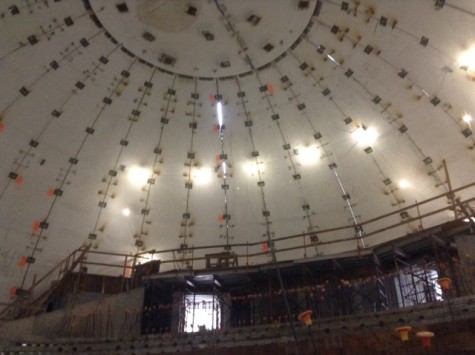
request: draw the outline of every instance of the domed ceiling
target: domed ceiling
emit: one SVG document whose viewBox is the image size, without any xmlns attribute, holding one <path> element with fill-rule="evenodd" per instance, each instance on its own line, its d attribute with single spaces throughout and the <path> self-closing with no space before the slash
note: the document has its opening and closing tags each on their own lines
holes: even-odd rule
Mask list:
<svg viewBox="0 0 475 355">
<path fill-rule="evenodd" d="M 162 265 L 163 269 L 183 269 L 191 267 L 186 259 L 229 249 L 242 256 L 239 265 L 267 263 L 273 239 L 278 260 L 299 259 L 365 249 L 424 228 L 454 219 L 457 212 L 446 208 L 457 199 L 464 201 L 475 196 L 472 188 L 456 191 L 453 198 L 438 198 L 417 208 L 412 205 L 473 183 L 475 174 L 471 114 L 475 114 L 475 34 L 475 3 L 470 0 L 378 0 L 345 1 L 249 0 L 139 0 L 31 1 L 3 1 L 0 5 L 0 153 L 0 302 L 8 302 L 11 287 L 27 287 L 79 246 L 90 245 L 95 250 L 130 254 L 155 249 L 157 258 L 174 262 Z"/>
</svg>

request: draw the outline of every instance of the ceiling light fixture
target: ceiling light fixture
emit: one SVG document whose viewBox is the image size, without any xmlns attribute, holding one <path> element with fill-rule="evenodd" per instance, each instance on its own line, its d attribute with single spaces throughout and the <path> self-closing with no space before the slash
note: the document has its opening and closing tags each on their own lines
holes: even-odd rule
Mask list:
<svg viewBox="0 0 475 355">
<path fill-rule="evenodd" d="M 199 185 L 203 185 L 208 183 L 211 181 L 212 177 L 212 170 L 209 168 L 205 167 L 201 167 L 201 168 L 194 169 L 192 173 L 193 181 L 195 183 Z"/>
<path fill-rule="evenodd" d="M 224 177 L 226 177 L 227 171 L 227 166 L 225 161 L 224 160 L 222 164 Z"/>
<path fill-rule="evenodd" d="M 219 127 L 221 128 L 223 124 L 223 118 L 222 109 L 222 105 L 220 101 L 218 101 L 217 104 L 217 111 Z"/>
<path fill-rule="evenodd" d="M 127 207 L 123 209 L 122 212 L 123 215 L 128 217 L 129 216 L 131 212 L 129 208 L 127 208 Z"/>
<path fill-rule="evenodd" d="M 339 66 L 340 64 L 334 57 L 329 54 L 327 54 L 327 58 L 329 59 L 337 65 Z"/>
<path fill-rule="evenodd" d="M 244 169 L 246 173 L 252 176 L 253 176 L 257 175 L 260 170 L 262 170 L 262 166 L 261 169 L 256 162 L 252 161 L 245 164 L 244 165 Z"/>
<path fill-rule="evenodd" d="M 317 162 L 319 158 L 318 150 L 316 146 L 309 146 L 307 147 L 299 147 L 298 152 L 299 160 L 302 165 L 309 165 L 313 164 Z"/>
<path fill-rule="evenodd" d="M 467 50 L 459 55 L 458 60 L 459 63 L 462 69 L 474 69 L 475 67 L 475 45 L 474 45 Z"/>
<path fill-rule="evenodd" d="M 375 142 L 378 135 L 376 130 L 373 128 L 367 128 L 363 125 L 364 126 L 359 127 L 352 132 L 350 133 L 357 142 L 368 146 L 373 144 Z"/>
<path fill-rule="evenodd" d="M 404 189 L 409 187 L 410 185 L 408 181 L 409 180 L 403 179 L 401 180 L 400 180 L 398 185 L 399 185 L 400 188 Z"/>
<path fill-rule="evenodd" d="M 140 187 L 146 184 L 151 176 L 152 174 L 150 169 L 145 168 L 137 166 L 133 167 L 132 166 L 128 172 L 128 178 L 131 183 L 136 186 Z"/>
<path fill-rule="evenodd" d="M 464 122 L 469 123 L 472 121 L 472 116 L 469 114 L 464 114 L 463 119 Z"/>
</svg>

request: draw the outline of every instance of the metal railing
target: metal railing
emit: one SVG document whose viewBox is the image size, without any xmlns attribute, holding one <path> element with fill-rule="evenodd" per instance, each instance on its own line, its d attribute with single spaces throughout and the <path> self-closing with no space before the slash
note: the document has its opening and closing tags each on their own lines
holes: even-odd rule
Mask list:
<svg viewBox="0 0 475 355">
<path fill-rule="evenodd" d="M 395 235 L 403 236 L 411 233 L 406 226 L 417 224 L 415 231 L 420 231 L 428 226 L 432 226 L 451 220 L 469 219 L 475 215 L 475 211 L 470 205 L 475 199 L 475 182 L 383 215 L 371 219 L 356 225 L 345 225 L 318 231 L 318 242 L 315 238 L 316 232 L 304 233 L 288 236 L 273 238 L 276 255 L 280 256 L 282 261 L 291 252 L 291 259 L 308 258 L 308 251 L 313 249 L 316 255 L 318 250 L 328 246 L 338 246 L 340 251 L 345 248 L 349 251 L 361 251 L 358 246 L 358 236 L 357 231 L 364 230 L 364 238 L 371 241 L 372 247 L 385 241 L 389 232 L 392 240 Z M 85 271 L 105 275 L 114 275 L 123 277 L 124 281 L 133 277 L 136 267 L 141 264 L 153 260 L 160 260 L 161 270 L 186 269 L 194 270 L 205 268 L 207 255 L 222 252 L 230 252 L 233 256 L 238 258 L 239 265 L 246 266 L 266 264 L 270 262 L 269 252 L 263 249 L 266 240 L 252 242 L 210 245 L 160 250 L 152 250 L 138 253 L 134 255 L 120 253 L 97 251 L 84 246 L 75 250 L 41 278 L 34 281 L 30 288 L 26 290 L 19 290 L 17 299 L 0 313 L 0 317 L 5 316 L 20 304 L 23 305 L 30 300 L 38 296 L 36 291 L 48 289 L 45 284 L 54 280 L 58 282 L 68 273 L 76 271 Z M 449 219 L 447 212 L 454 213 L 454 218 Z M 462 199 L 457 194 L 471 197 Z M 187 266 L 183 267 L 186 262 Z"/>
</svg>

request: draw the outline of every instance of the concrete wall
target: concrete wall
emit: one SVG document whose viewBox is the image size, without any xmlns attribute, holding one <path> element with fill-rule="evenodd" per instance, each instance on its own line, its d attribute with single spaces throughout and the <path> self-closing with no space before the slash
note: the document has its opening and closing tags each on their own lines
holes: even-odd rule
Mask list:
<svg viewBox="0 0 475 355">
<path fill-rule="evenodd" d="M 74 306 L 70 308 L 42 314 L 32 317 L 0 323 L 0 343 L 9 341 L 22 342 L 48 342 L 63 337 L 90 337 L 125 338 L 136 336 L 140 334 L 142 308 L 143 310 L 144 288 L 138 288 L 128 292 L 109 296 L 98 300 Z"/>
</svg>

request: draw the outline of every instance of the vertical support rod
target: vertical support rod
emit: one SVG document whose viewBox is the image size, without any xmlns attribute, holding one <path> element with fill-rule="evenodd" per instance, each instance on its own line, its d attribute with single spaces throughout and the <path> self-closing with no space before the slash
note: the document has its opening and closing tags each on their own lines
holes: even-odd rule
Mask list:
<svg viewBox="0 0 475 355">
<path fill-rule="evenodd" d="M 419 202 L 418 204 L 417 199 L 415 202 L 418 216 L 419 222 L 419 231 L 422 231 L 423 229 L 422 220 L 419 207 Z"/>
<path fill-rule="evenodd" d="M 445 175 L 446 177 L 446 181 L 448 186 L 449 192 L 448 196 L 450 200 L 453 209 L 454 215 L 454 219 L 458 219 L 458 214 L 457 212 L 455 200 L 455 196 L 452 189 L 450 177 L 445 159 L 442 160 Z"/>
</svg>

